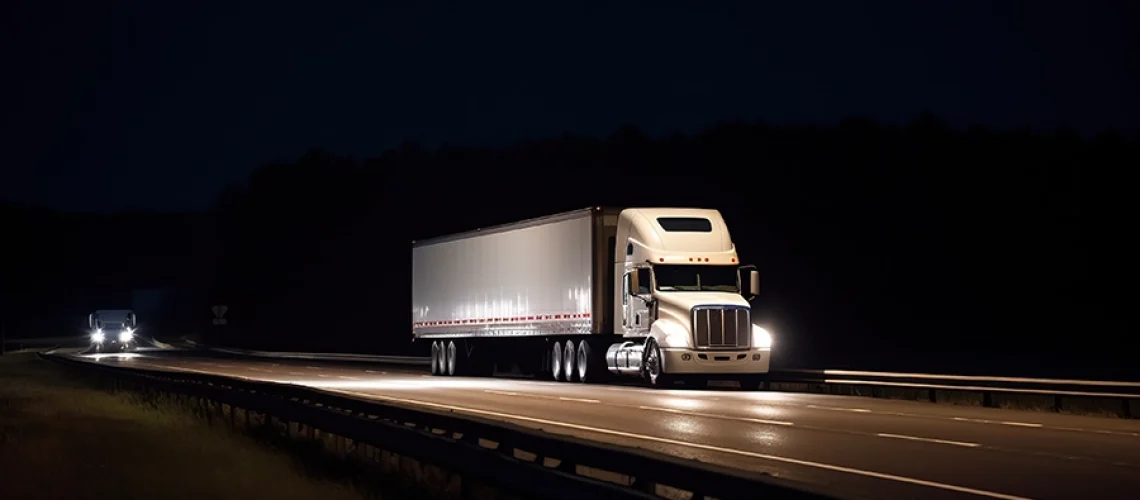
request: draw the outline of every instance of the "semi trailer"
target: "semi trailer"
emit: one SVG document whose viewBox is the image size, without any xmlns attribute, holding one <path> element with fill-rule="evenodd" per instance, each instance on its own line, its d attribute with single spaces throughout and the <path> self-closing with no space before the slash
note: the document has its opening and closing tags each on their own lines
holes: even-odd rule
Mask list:
<svg viewBox="0 0 1140 500">
<path fill-rule="evenodd" d="M 773 338 L 764 328 L 753 324 L 750 301 L 759 295 L 760 281 L 756 266 L 741 264 L 724 220 L 718 210 L 685 208 L 615 208 L 593 207 L 412 243 L 412 340 L 430 342 L 432 375 L 445 376 L 490 376 L 497 367 L 513 366 L 526 373 L 565 382 L 595 382 L 611 376 L 640 376 L 652 386 L 666 386 L 678 381 L 736 380 L 746 387 L 757 387 L 769 370 Z"/>
<path fill-rule="evenodd" d="M 98 310 L 88 316 L 88 326 L 90 330 L 90 342 L 92 349 L 99 351 L 115 350 L 120 351 L 127 351 L 136 347 L 135 330 L 137 326 L 137 319 L 135 313 L 131 310 Z"/>
</svg>

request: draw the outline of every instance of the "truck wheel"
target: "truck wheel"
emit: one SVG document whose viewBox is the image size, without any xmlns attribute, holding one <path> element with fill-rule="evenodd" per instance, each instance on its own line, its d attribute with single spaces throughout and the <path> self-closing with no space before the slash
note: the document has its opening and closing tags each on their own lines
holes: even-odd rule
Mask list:
<svg viewBox="0 0 1140 500">
<path fill-rule="evenodd" d="M 556 381 L 561 381 L 563 368 L 562 363 L 562 344 L 554 341 L 551 353 L 551 363 L 550 365 L 552 378 Z"/>
<path fill-rule="evenodd" d="M 440 347 L 438 342 L 433 341 L 431 345 L 431 374 L 434 376 L 439 376 L 441 373 L 440 367 L 441 363 L 440 358 Z"/>
<path fill-rule="evenodd" d="M 573 340 L 567 340 L 564 347 L 562 364 L 563 368 L 563 377 L 566 382 L 573 382 L 577 380 L 576 359 L 577 352 Z"/>
<path fill-rule="evenodd" d="M 450 376 L 456 376 L 458 371 L 458 353 L 454 341 L 448 341 L 446 349 L 446 374 Z"/>
<path fill-rule="evenodd" d="M 596 354 L 593 349 L 590 343 L 586 341 L 581 341 L 578 346 L 577 359 L 578 381 L 585 383 L 595 383 L 601 381 L 608 374 L 603 357 Z"/>
<path fill-rule="evenodd" d="M 644 351 L 644 359 L 642 364 L 643 370 L 643 376 L 648 383 L 655 387 L 667 386 L 672 384 L 673 378 L 663 372 L 662 355 L 660 348 L 654 340 L 649 340 Z"/>
</svg>

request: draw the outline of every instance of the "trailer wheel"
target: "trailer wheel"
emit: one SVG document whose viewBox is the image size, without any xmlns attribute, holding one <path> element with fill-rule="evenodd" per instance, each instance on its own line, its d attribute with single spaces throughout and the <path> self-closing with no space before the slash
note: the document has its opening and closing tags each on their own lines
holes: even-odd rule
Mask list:
<svg viewBox="0 0 1140 500">
<path fill-rule="evenodd" d="M 441 374 L 440 365 L 441 365 L 440 358 L 440 347 L 438 341 L 433 341 L 431 345 L 431 373 L 433 376 L 437 376 Z"/>
<path fill-rule="evenodd" d="M 577 373 L 577 364 L 576 360 L 577 351 L 573 340 L 567 340 L 564 346 L 562 363 L 563 367 L 563 377 L 566 382 L 573 382 L 578 380 Z"/>
<path fill-rule="evenodd" d="M 454 341 L 449 341 L 445 350 L 446 364 L 446 375 L 453 376 L 457 374 L 457 350 Z"/>
<path fill-rule="evenodd" d="M 562 380 L 563 365 L 562 362 L 563 355 L 562 350 L 562 346 L 560 342 L 554 342 L 551 352 L 551 373 L 553 380 L 558 381 Z"/>
</svg>

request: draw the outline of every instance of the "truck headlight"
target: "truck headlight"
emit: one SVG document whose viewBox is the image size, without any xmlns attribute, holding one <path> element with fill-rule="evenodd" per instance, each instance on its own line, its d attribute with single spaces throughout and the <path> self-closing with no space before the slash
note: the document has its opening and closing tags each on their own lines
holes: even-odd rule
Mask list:
<svg viewBox="0 0 1140 500">
<path fill-rule="evenodd" d="M 105 338 L 104 334 L 101 330 L 97 330 L 97 331 L 93 333 L 91 337 L 93 342 L 97 343 L 101 343 L 104 342 Z"/>
<path fill-rule="evenodd" d="M 120 332 L 118 338 L 120 342 L 128 342 L 132 340 L 133 336 L 133 332 L 129 329 Z"/>
<path fill-rule="evenodd" d="M 687 332 L 670 332 L 664 336 L 664 341 L 665 347 L 678 348 L 689 348 L 689 336 Z"/>
<path fill-rule="evenodd" d="M 769 332 L 760 326 L 753 325 L 753 347 L 758 348 L 771 348 L 772 344 L 772 338 Z"/>
</svg>

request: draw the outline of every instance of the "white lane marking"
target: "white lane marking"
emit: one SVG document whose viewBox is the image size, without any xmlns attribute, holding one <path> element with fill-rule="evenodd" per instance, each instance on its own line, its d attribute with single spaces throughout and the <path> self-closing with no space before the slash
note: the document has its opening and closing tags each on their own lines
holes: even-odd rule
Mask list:
<svg viewBox="0 0 1140 500">
<path fill-rule="evenodd" d="M 518 394 L 519 393 L 505 391 L 493 390 L 484 390 L 484 392 L 494 394 L 496 394 L 508 396 L 517 396 Z"/>
<path fill-rule="evenodd" d="M 830 407 L 826 406 L 820 406 L 808 404 L 806 407 L 816 409 L 828 410 L 837 411 L 843 411 L 861 413 L 872 413 L 872 410 L 867 409 L 855 408 Z"/>
<path fill-rule="evenodd" d="M 1002 421 L 1001 424 L 1004 425 L 1016 426 L 1027 427 L 1031 427 L 1036 428 L 1043 427 L 1043 424 L 1035 423 L 1027 423 L 1007 421 Z"/>
<path fill-rule="evenodd" d="M 289 375 L 301 376 L 305 375 L 304 373 L 300 372 L 288 372 Z"/>
<path fill-rule="evenodd" d="M 791 422 L 773 420 L 752 418 L 721 415 L 697 412 L 670 408 L 666 408 L 645 406 L 639 406 L 638 408 L 644 410 L 665 412 L 686 415 L 722 419 L 774 425 L 792 426 L 795 424 Z"/>
<path fill-rule="evenodd" d="M 320 370 L 322 368 L 318 367 L 311 366 L 307 366 L 304 368 L 316 370 Z"/>
<path fill-rule="evenodd" d="M 1140 433 L 1120 431 L 1108 430 L 1087 429 L 1066 427 L 1046 427 L 1046 428 L 1069 431 L 1082 432 L 1087 432 L 1100 434 L 1136 437 L 1140 437 Z"/>
<path fill-rule="evenodd" d="M 344 376 L 338 376 L 337 378 L 348 380 L 363 380 L 359 378 L 358 377 Z"/>
<path fill-rule="evenodd" d="M 326 378 L 330 378 L 330 375 L 324 374 L 317 374 L 318 377 Z"/>
<path fill-rule="evenodd" d="M 952 417 L 952 420 L 975 423 L 993 424 L 1033 428 L 1041 428 L 1045 425 L 1038 423 L 1029 423 L 1009 421 L 1003 421 L 980 419 L 960 417 Z"/>
<path fill-rule="evenodd" d="M 923 414 L 891 411 L 844 409 L 844 408 L 784 402 L 763 402 L 767 404 L 794 406 L 802 406 L 817 409 L 840 411 L 848 411 L 864 413 L 870 413 L 903 417 L 925 419 L 950 420 L 962 422 L 996 425 L 1004 425 L 1028 428 L 1038 428 L 1049 430 L 1090 433 L 1131 437 L 1140 437 L 1140 433 L 1127 431 L 1102 429 L 1096 429 L 1060 426 L 1053 426 L 1037 423 L 1029 423 L 958 417 L 953 417 L 930 414 Z"/>
<path fill-rule="evenodd" d="M 569 401 L 587 403 L 600 403 L 599 400 L 590 399 L 586 399 L 567 397 L 560 397 L 557 399 L 564 401 Z"/>
<path fill-rule="evenodd" d="M 909 440 L 934 443 L 974 448 L 981 446 L 977 443 L 955 441 L 931 438 L 927 438 L 903 435 L 883 433 L 878 433 L 877 436 L 887 438 Z"/>
<path fill-rule="evenodd" d="M 389 372 L 383 371 L 365 370 L 366 373 L 379 374 L 386 374 Z"/>
<path fill-rule="evenodd" d="M 606 387 L 605 390 L 624 392 L 644 392 L 642 391 L 637 389 L 621 387 Z"/>
<path fill-rule="evenodd" d="M 892 481 L 1005 500 L 1032 500 L 1027 498 L 995 492 L 931 481 L 810 461 L 753 452 L 737 449 L 683 441 L 666 438 L 538 418 L 408 399 L 350 391 L 329 390 L 329 392 L 336 392 L 362 397 L 450 410 L 455 411 L 562 427 L 677 446 L 693 448 L 809 467 Z"/>
</svg>

